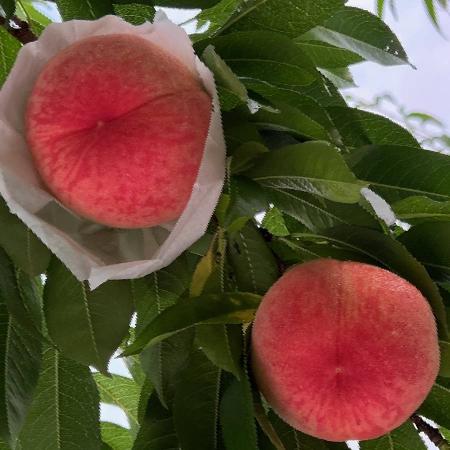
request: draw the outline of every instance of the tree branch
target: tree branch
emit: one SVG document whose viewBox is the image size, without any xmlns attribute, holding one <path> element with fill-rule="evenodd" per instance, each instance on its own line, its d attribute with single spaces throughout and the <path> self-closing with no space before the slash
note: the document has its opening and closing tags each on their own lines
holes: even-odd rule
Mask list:
<svg viewBox="0 0 450 450">
<path fill-rule="evenodd" d="M 16 16 L 12 16 L 9 20 L 1 16 L 0 17 L 0 26 L 4 27 L 7 31 L 19 41 L 24 44 L 37 40 L 36 35 L 32 31 L 29 24 L 27 22 L 23 21 Z"/>
<path fill-rule="evenodd" d="M 410 418 L 418 430 L 419 432 L 423 432 L 431 441 L 434 444 L 441 450 L 450 450 L 450 445 L 444 437 L 443 437 L 438 429 L 432 426 L 425 421 L 424 421 L 419 415 L 415 414 Z"/>
</svg>

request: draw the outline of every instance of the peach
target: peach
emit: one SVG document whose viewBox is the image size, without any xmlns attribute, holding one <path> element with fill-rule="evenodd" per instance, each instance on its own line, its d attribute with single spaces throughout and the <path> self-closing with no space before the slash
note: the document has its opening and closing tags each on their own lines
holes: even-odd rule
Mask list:
<svg viewBox="0 0 450 450">
<path fill-rule="evenodd" d="M 296 429 L 313 436 L 330 441 L 363 440 L 379 437 L 402 424 L 421 404 L 431 389 L 439 370 L 439 349 L 435 321 L 428 302 L 413 285 L 391 272 L 374 266 L 360 263 L 321 259 L 293 267 L 282 276 L 265 295 L 257 312 L 252 332 L 252 362 L 255 378 L 262 392 L 279 416 Z"/>
<path fill-rule="evenodd" d="M 178 218 L 188 202 L 201 162 L 211 114 L 211 99 L 198 78 L 183 63 L 154 44 L 141 37 L 127 34 L 114 34 L 84 38 L 66 48 L 51 59 L 41 72 L 30 95 L 26 113 L 27 140 L 38 171 L 49 191 L 63 204 L 80 215 L 108 226 L 126 228 L 149 227 Z"/>
</svg>

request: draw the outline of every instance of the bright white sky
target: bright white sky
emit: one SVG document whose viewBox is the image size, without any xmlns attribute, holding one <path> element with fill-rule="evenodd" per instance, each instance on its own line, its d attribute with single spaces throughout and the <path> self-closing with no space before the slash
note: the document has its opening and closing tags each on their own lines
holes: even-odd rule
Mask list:
<svg viewBox="0 0 450 450">
<path fill-rule="evenodd" d="M 450 128 L 450 41 L 439 34 L 429 20 L 422 0 L 396 0 L 399 17 L 397 21 L 393 18 L 388 7 L 384 19 L 399 38 L 416 70 L 407 66 L 385 67 L 372 63 L 365 63 L 354 66 L 351 71 L 359 88 L 346 91 L 347 93 L 368 98 L 387 92 L 392 94 L 398 101 L 410 111 L 418 111 L 428 113 L 438 118 Z M 348 5 L 360 7 L 374 11 L 375 0 L 349 0 Z M 441 30 L 447 30 L 447 35 L 450 40 L 450 14 L 440 13 Z"/>
<path fill-rule="evenodd" d="M 439 34 L 428 19 L 422 0 L 396 0 L 399 16 L 398 20 L 393 19 L 388 7 L 384 19 L 397 35 L 405 48 L 411 61 L 418 69 L 414 70 L 408 66 L 385 67 L 372 63 L 364 63 L 353 67 L 352 72 L 359 88 L 344 91 L 354 96 L 370 100 L 376 96 L 386 93 L 390 93 L 410 112 L 417 111 L 427 113 L 437 117 L 450 128 L 450 41 Z M 102 408 L 102 420 L 109 420 L 126 426 L 126 416 L 117 408 L 107 406 Z M 347 4 L 374 11 L 375 0 L 350 0 Z M 120 361 L 114 360 L 111 364 L 110 369 L 113 373 L 126 374 L 126 370 Z M 444 31 L 450 29 L 450 14 L 440 13 L 441 27 Z M 185 15 L 173 10 L 168 12 L 171 19 L 179 23 L 186 19 Z M 351 449 L 358 449 L 357 445 L 352 444 Z M 430 443 L 429 449 L 438 449 Z M 450 40 L 450 31 L 447 33 Z"/>
</svg>

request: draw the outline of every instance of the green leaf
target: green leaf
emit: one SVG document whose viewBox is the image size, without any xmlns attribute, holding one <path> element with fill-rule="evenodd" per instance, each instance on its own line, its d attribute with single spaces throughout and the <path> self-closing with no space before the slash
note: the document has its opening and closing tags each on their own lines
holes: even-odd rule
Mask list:
<svg viewBox="0 0 450 450">
<path fill-rule="evenodd" d="M 137 334 L 165 309 L 174 305 L 183 294 L 187 293 L 190 285 L 193 269 L 189 264 L 187 255 L 183 254 L 168 266 L 141 279 L 133 280 L 132 283 L 135 300 L 137 315 L 136 333 Z"/>
<path fill-rule="evenodd" d="M 140 358 L 142 367 L 155 389 L 162 404 L 168 409 L 171 405 L 173 400 L 175 387 L 180 371 L 185 365 L 193 344 L 194 333 L 192 329 L 187 329 L 176 334 L 158 343 L 147 348 L 141 353 Z"/>
<path fill-rule="evenodd" d="M 257 164 L 247 173 L 250 177 L 267 187 L 283 190 L 287 189 L 303 191 L 318 195 L 333 201 L 345 203 L 355 203 L 359 201 L 361 188 L 366 185 L 357 180 L 336 148 L 325 142 L 308 142 L 302 144 L 294 145 L 275 150 L 261 157 Z"/>
<path fill-rule="evenodd" d="M 208 358 L 199 350 L 191 355 L 188 365 L 182 372 L 177 384 L 173 409 L 175 426 L 180 443 L 180 447 L 184 450 L 213 450 L 218 448 L 218 439 L 217 432 L 219 409 L 219 395 L 221 375 L 221 370 L 210 362 Z"/>
<path fill-rule="evenodd" d="M 13 15 L 15 11 L 16 5 L 16 4 L 15 0 L 0 0 L 0 6 L 4 11 L 6 15 L 6 17 L 9 17 Z"/>
<path fill-rule="evenodd" d="M 312 231 L 316 231 L 344 224 L 352 224 L 376 229 L 380 227 L 374 217 L 358 204 L 345 204 L 332 202 L 306 193 L 288 189 L 266 188 L 274 205 L 284 213 L 296 219 Z"/>
<path fill-rule="evenodd" d="M 284 446 L 286 450 L 347 450 L 348 448 L 345 443 L 337 443 L 324 441 L 308 435 L 306 435 L 296 430 L 286 423 L 277 415 L 273 411 L 269 411 L 269 418 Z"/>
<path fill-rule="evenodd" d="M 382 18 L 384 11 L 385 4 L 385 0 L 377 0 L 377 15 L 381 18 Z"/>
<path fill-rule="evenodd" d="M 242 348 L 242 329 L 240 325 L 200 325 L 196 327 L 196 341 L 206 355 L 216 366 L 233 374 L 238 378 L 240 377 L 240 360 Z"/>
<path fill-rule="evenodd" d="M 202 59 L 208 67 L 214 74 L 216 83 L 225 88 L 230 92 L 237 96 L 240 101 L 245 103 L 248 100 L 247 91 L 244 85 L 239 80 L 235 74 L 226 63 L 215 51 L 213 46 L 209 45 L 202 53 Z"/>
<path fill-rule="evenodd" d="M 251 142 L 247 142 L 234 150 L 232 157 L 231 166 L 231 173 L 234 175 L 249 169 L 263 153 L 270 151 L 264 145 L 258 142 Z"/>
<path fill-rule="evenodd" d="M 289 86 L 302 86 L 311 84 L 318 76 L 314 66 L 306 54 L 287 37 L 279 34 L 267 31 L 249 31 L 233 33 L 218 37 L 206 42 L 212 44 L 219 55 L 238 77 L 253 78 L 271 83 Z"/>
<path fill-rule="evenodd" d="M 42 308 L 42 303 L 38 289 L 37 283 L 41 280 L 34 280 L 20 270 L 16 269 L 13 264 L 4 251 L 0 247 L 0 295 L 4 300 L 12 317 L 22 327 L 34 338 L 38 340 L 42 339 L 42 323 L 43 319 Z"/>
<path fill-rule="evenodd" d="M 115 14 L 121 17 L 128 22 L 134 25 L 138 25 L 142 24 L 146 22 L 152 22 L 154 18 L 155 12 L 155 8 L 151 5 L 135 3 L 131 1 L 130 3 L 124 4 L 114 4 L 113 6 Z"/>
<path fill-rule="evenodd" d="M 303 41 L 301 37 L 294 40 L 294 43 L 300 47 L 309 57 L 316 67 L 331 69 L 329 68 L 340 68 L 364 61 L 362 57 L 348 50 L 331 45 L 325 42 L 315 41 Z"/>
<path fill-rule="evenodd" d="M 110 446 L 112 450 L 130 450 L 133 445 L 133 438 L 129 430 L 113 423 L 107 422 L 101 422 L 101 434 L 103 442 Z"/>
<path fill-rule="evenodd" d="M 242 0 L 222 0 L 214 5 L 200 12 L 197 16 L 197 29 L 207 26 L 207 35 L 213 35 L 217 33 L 230 18 L 236 10 L 240 4 Z"/>
<path fill-rule="evenodd" d="M 282 213 L 276 206 L 267 211 L 263 219 L 262 223 L 262 227 L 269 231 L 272 235 L 277 236 L 286 236 L 290 234 L 283 217 Z"/>
<path fill-rule="evenodd" d="M 401 145 L 420 148 L 420 145 L 414 137 L 406 129 L 383 116 L 369 112 L 347 107 L 331 107 L 327 109 L 343 140 L 346 145 L 352 147 L 358 147 L 369 144 L 388 145 Z"/>
<path fill-rule="evenodd" d="M 428 198 L 424 196 L 411 196 L 394 203 L 392 206 L 396 216 L 401 220 L 414 224 L 430 221 L 450 221 L 450 201 L 439 202 Z"/>
<path fill-rule="evenodd" d="M 261 185 L 254 181 L 243 176 L 233 176 L 230 181 L 230 202 L 225 219 L 225 225 L 228 232 L 236 232 L 243 228 L 249 220 L 250 220 L 257 214 L 267 209 L 269 205 L 267 197 Z"/>
<path fill-rule="evenodd" d="M 434 117 L 428 114 L 419 112 L 412 112 L 410 113 L 409 113 L 405 116 L 406 120 L 416 119 L 420 121 L 422 125 L 429 124 L 437 126 L 445 129 L 445 125 L 440 121 Z"/>
<path fill-rule="evenodd" d="M 207 8 L 212 6 L 218 2 L 218 0 L 155 0 L 151 2 L 159 6 L 172 8 L 191 9 L 202 9 Z"/>
<path fill-rule="evenodd" d="M 440 27 L 439 26 L 437 14 L 435 9 L 434 0 L 424 0 L 424 3 L 426 7 L 427 12 L 431 20 L 435 26 L 439 31 Z"/>
<path fill-rule="evenodd" d="M 0 197 L 0 246 L 3 247 L 15 264 L 30 275 L 34 276 L 45 272 L 50 260 L 51 254 L 47 247 L 32 233 L 18 217 L 10 212 L 5 202 Z M 0 26 L 0 36 L 2 29 Z"/>
<path fill-rule="evenodd" d="M 224 29 L 230 28 L 233 30 L 253 30 L 257 29 L 275 31 L 286 35 L 290 37 L 296 37 L 322 23 L 330 17 L 343 6 L 344 0 L 302 0 L 301 7 L 293 0 L 286 1 L 280 4 L 279 0 L 253 0 L 245 4 L 238 9 L 230 20 L 225 24 Z"/>
<path fill-rule="evenodd" d="M 190 296 L 193 297 L 199 296 L 203 291 L 206 283 L 210 277 L 216 266 L 216 239 L 214 239 L 208 251 L 200 260 L 197 265 L 193 275 L 190 287 Z"/>
<path fill-rule="evenodd" d="M 192 299 L 183 299 L 173 306 L 168 308 L 143 329 L 132 344 L 127 348 L 124 354 L 129 355 L 141 351 L 144 347 L 153 345 L 181 331 L 196 325 L 205 323 L 214 324 L 221 324 L 225 323 L 236 324 L 250 322 L 253 318 L 256 309 L 260 301 L 260 297 L 254 294 L 235 292 L 237 293 L 214 294 L 203 295 Z"/>
<path fill-rule="evenodd" d="M 253 292 L 257 294 L 264 294 L 279 277 L 279 271 L 275 257 L 268 246 L 257 227 L 251 221 L 241 230 L 235 233 L 230 234 L 229 239 L 228 253 L 233 271 L 236 278 L 238 289 L 242 291 Z"/>
<path fill-rule="evenodd" d="M 139 426 L 138 415 L 137 411 L 140 393 L 140 386 L 135 383 L 132 379 L 117 375 L 106 376 L 99 373 L 94 374 L 94 379 L 97 385 L 102 402 L 120 407 L 124 411 L 128 418 L 132 428 Z"/>
<path fill-rule="evenodd" d="M 58 351 L 48 348 L 44 353 L 41 373 L 31 409 L 24 427 L 20 436 L 20 442 L 23 449 L 46 450 L 65 450 L 79 448 L 81 442 L 83 450 L 97 450 L 101 447 L 99 417 L 99 398 L 95 383 L 88 367 L 83 366 L 69 359 L 64 358 Z"/>
<path fill-rule="evenodd" d="M 179 298 L 188 291 L 193 270 L 190 266 L 186 255 L 182 255 L 170 265 L 142 279 L 133 281 L 136 306 L 138 316 L 136 330 L 138 335 L 147 326 L 163 311 L 169 307 L 175 305 Z M 140 356 L 142 368 L 153 384 L 161 402 L 165 407 L 169 407 L 173 399 L 174 387 L 179 370 L 184 366 L 192 346 L 193 334 L 192 330 L 187 330 L 145 349 Z"/>
<path fill-rule="evenodd" d="M 450 411 L 450 379 L 438 378 L 425 401 L 421 406 L 418 411 L 419 414 L 424 416 L 427 418 L 432 420 L 441 426 L 450 429 L 450 416 L 448 412 Z"/>
<path fill-rule="evenodd" d="M 402 146 L 373 146 L 363 147 L 354 152 L 348 160 L 350 166 L 357 177 L 370 183 L 373 189 L 388 201 L 393 202 L 412 195 L 425 195 L 437 200 L 450 201 L 450 177 L 447 176 L 450 165 L 450 157 L 440 153 Z"/>
<path fill-rule="evenodd" d="M 401 235 L 399 239 L 418 260 L 428 268 L 431 273 L 437 277 L 438 274 L 446 278 L 450 278 L 450 246 L 442 244 L 450 241 L 450 222 L 430 222 L 417 225 Z"/>
<path fill-rule="evenodd" d="M 225 390 L 222 397 L 220 407 L 220 420 L 224 442 L 227 450 L 258 450 L 257 436 L 251 387 L 246 375 L 243 375 L 240 380 L 233 379 L 230 384 Z"/>
<path fill-rule="evenodd" d="M 399 41 L 395 35 L 390 29 L 381 19 L 367 11 L 358 8 L 350 7 L 346 7 L 339 10 L 328 20 L 300 37 L 305 40 L 322 41 L 332 45 L 346 49 L 355 53 L 367 60 L 379 63 L 385 65 L 397 65 L 409 63 L 405 52 Z"/>
<path fill-rule="evenodd" d="M 437 287 L 430 277 L 425 269 L 409 252 L 401 243 L 381 233 L 371 230 L 363 228 L 348 226 L 340 226 L 318 235 L 298 234 L 298 237 L 308 239 L 308 236 L 313 239 L 329 239 L 332 243 L 349 248 L 365 255 L 372 259 L 378 265 L 384 265 L 387 269 L 396 273 L 410 282 L 417 287 L 428 300 L 437 319 L 439 332 L 443 340 L 447 340 L 448 334 L 445 309 L 442 298 Z"/>
<path fill-rule="evenodd" d="M 78 281 L 66 268 L 61 262 L 54 258 L 50 264 L 47 274 L 47 279 L 44 291 L 44 307 L 47 325 L 50 336 L 65 356 L 70 357 L 86 365 L 93 365 L 101 371 L 106 372 L 109 359 L 120 344 L 127 333 L 133 311 L 133 300 L 131 286 L 129 281 L 109 281 L 91 292 L 86 284 Z"/>
<path fill-rule="evenodd" d="M 450 378 L 450 342 L 444 341 L 439 341 L 440 349 L 440 370 L 439 375 L 445 377 Z"/>
<path fill-rule="evenodd" d="M 363 441 L 360 442 L 360 450 L 377 450 L 381 449 L 398 450 L 402 450 L 406 449 L 411 450 L 424 450 L 427 448 L 411 422 L 407 421 L 403 425 L 387 434 L 375 440 Z"/>
<path fill-rule="evenodd" d="M 39 36 L 46 27 L 52 22 L 49 17 L 46 16 L 34 8 L 34 4 L 32 0 L 22 0 L 16 5 L 17 9 L 16 14 L 22 19 L 28 22 L 31 27 L 32 32 L 38 36 Z"/>
<path fill-rule="evenodd" d="M 274 105 L 276 109 L 270 111 L 261 109 L 252 115 L 251 119 L 259 128 L 285 132 L 294 134 L 304 138 L 312 139 L 325 140 L 329 139 L 329 135 L 322 125 L 318 123 L 300 110 L 289 105 L 279 103 Z"/>
<path fill-rule="evenodd" d="M 148 402 L 145 415 L 140 429 L 133 446 L 133 450 L 175 450 L 179 448 L 178 440 L 174 428 L 174 424 L 172 414 L 160 404 L 157 395 L 151 395 Z"/>
<path fill-rule="evenodd" d="M 341 68 L 319 69 L 322 74 L 339 89 L 343 89 L 357 87 L 354 80 L 351 72 L 346 66 Z"/>
<path fill-rule="evenodd" d="M 7 304 L 3 291 L 0 295 L 0 411 L 0 435 L 3 439 L 11 444 L 15 443 L 17 437 L 24 423 L 31 404 L 38 379 L 41 361 L 41 343 L 15 320 L 12 316 L 8 314 Z"/>
<path fill-rule="evenodd" d="M 114 13 L 113 6 L 111 0 L 56 0 L 57 7 L 64 21 L 76 19 L 94 20 L 106 15 Z"/>
</svg>

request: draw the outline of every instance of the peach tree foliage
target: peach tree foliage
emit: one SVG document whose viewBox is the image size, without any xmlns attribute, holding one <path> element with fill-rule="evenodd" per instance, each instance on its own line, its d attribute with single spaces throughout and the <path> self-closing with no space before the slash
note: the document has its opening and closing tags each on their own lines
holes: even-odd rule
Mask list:
<svg viewBox="0 0 450 450">
<path fill-rule="evenodd" d="M 363 450 L 425 449 L 418 432 L 423 431 L 442 449 L 449 449 L 450 425 L 450 166 L 450 156 L 425 150 L 410 132 L 381 115 L 349 107 L 339 90 L 348 75 L 348 66 L 368 60 L 387 66 L 410 63 L 396 36 L 376 15 L 345 5 L 345 0 L 165 0 L 157 1 L 139 0 L 59 0 L 55 3 L 63 19 L 95 19 L 113 13 L 137 24 L 153 18 L 156 6 L 200 9 L 192 39 L 198 54 L 214 73 L 218 85 L 229 160 L 227 181 L 206 235 L 169 266 L 140 280 L 108 282 L 93 291 L 78 281 L 8 209 L 2 200 L 0 211 L 0 448 L 30 450 L 85 449 L 220 450 L 337 450 L 347 448 L 346 444 L 325 442 L 299 433 L 277 418 L 258 393 L 248 362 L 250 325 L 261 296 L 290 265 L 322 257 L 369 262 L 395 272 L 413 283 L 430 302 L 438 325 L 441 349 L 441 370 L 435 385 L 416 415 L 398 429 L 374 441 L 360 443 Z M 51 21 L 30 0 L 0 0 L 0 84 L 4 81 L 22 44 L 34 40 Z M 120 406 L 128 418 L 128 429 L 99 419 L 99 402 Z M 133 378 L 108 374 L 108 360 L 120 353 Z M 428 425 L 421 417 L 431 419 L 436 425 Z M 136 326 L 128 325 L 136 312 Z"/>
</svg>

